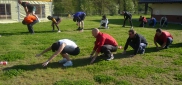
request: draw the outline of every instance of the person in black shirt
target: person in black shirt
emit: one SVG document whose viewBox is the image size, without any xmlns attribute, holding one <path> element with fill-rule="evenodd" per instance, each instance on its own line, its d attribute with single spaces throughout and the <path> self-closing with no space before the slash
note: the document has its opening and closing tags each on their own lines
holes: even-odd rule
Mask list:
<svg viewBox="0 0 182 85">
<path fill-rule="evenodd" d="M 38 17 L 35 13 L 36 9 L 36 7 L 27 2 L 23 2 L 20 0 L 18 0 L 18 3 L 22 5 L 26 13 L 26 16 L 31 15 L 29 14 L 36 16 L 36 18 L 38 19 L 38 23 L 40 21 Z"/>
<path fill-rule="evenodd" d="M 133 28 L 132 19 L 132 14 L 128 12 L 124 11 L 122 13 L 124 16 L 124 22 L 122 27 L 125 27 L 125 23 L 127 19 L 128 21 L 128 18 L 131 26 L 131 28 Z"/>
<path fill-rule="evenodd" d="M 145 49 L 147 46 L 147 42 L 145 38 L 141 35 L 136 33 L 132 28 L 130 31 L 129 29 L 129 36 L 125 45 L 124 50 L 122 54 L 125 54 L 126 52 L 126 50 L 128 47 L 129 44 L 134 50 L 133 56 L 132 54 L 131 57 L 132 57 L 138 53 L 143 54 L 145 53 Z"/>
</svg>

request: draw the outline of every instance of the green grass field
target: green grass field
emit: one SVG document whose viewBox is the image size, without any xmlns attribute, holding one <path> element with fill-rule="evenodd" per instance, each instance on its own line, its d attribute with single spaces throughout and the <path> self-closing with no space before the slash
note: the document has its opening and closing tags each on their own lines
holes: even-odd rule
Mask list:
<svg viewBox="0 0 182 85">
<path fill-rule="evenodd" d="M 134 24 L 134 28 L 138 33 L 143 35 L 147 40 L 149 44 L 144 55 L 137 55 L 133 57 L 127 57 L 134 51 L 129 47 L 125 56 L 121 54 L 124 49 L 119 49 L 114 53 L 115 59 L 111 61 L 106 61 L 98 57 L 96 61 L 93 65 L 89 65 L 90 61 L 91 61 L 88 57 L 91 52 L 94 45 L 95 38 L 92 36 L 91 31 L 92 28 L 99 27 L 100 23 L 101 16 L 87 16 L 85 20 L 85 28 L 84 32 L 73 31 L 77 28 L 75 21 L 74 23 L 71 18 L 62 18 L 62 22 L 59 25 L 61 29 L 62 33 L 52 32 L 51 22 L 42 22 L 35 25 L 34 28 L 35 34 L 32 35 L 28 33 L 28 28 L 20 23 L 6 24 L 0 24 L 0 61 L 6 60 L 9 63 L 6 66 L 0 65 L 0 85 L 65 85 L 181 85 L 182 83 L 182 41 L 181 37 L 182 33 L 182 26 L 175 24 L 169 24 L 168 27 L 161 29 L 169 31 L 173 35 L 174 39 L 173 44 L 167 49 L 157 51 L 153 42 L 153 38 L 155 33 L 156 28 L 159 28 L 159 23 L 155 28 L 145 27 L 146 28 L 136 27 L 140 24 L 137 20 L 139 16 L 134 16 L 133 22 Z M 47 67 L 42 67 L 42 63 L 46 61 L 52 54 L 51 51 L 47 53 L 40 57 L 35 57 L 36 54 L 39 53 L 46 48 L 56 41 L 63 38 L 67 38 L 72 40 L 76 42 L 81 49 L 81 53 L 76 56 L 70 56 L 73 62 L 73 66 L 65 68 L 57 62 L 63 58 L 60 55 L 55 58 L 49 63 Z M 123 16 L 108 16 L 109 20 L 110 20 L 109 29 L 101 29 L 100 32 L 108 33 L 114 37 L 117 41 L 119 45 L 124 46 L 125 42 L 128 37 L 128 30 L 130 29 L 129 22 L 126 23 L 126 27 L 122 29 L 123 20 Z"/>
</svg>

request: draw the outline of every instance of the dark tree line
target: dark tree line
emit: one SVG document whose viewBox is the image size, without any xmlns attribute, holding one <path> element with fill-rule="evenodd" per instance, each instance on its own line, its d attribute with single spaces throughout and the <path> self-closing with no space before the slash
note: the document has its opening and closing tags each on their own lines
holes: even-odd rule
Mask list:
<svg viewBox="0 0 182 85">
<path fill-rule="evenodd" d="M 78 11 L 82 11 L 86 12 L 87 15 L 101 15 L 105 14 L 114 15 L 120 14 L 123 11 L 130 11 L 132 13 L 137 13 L 142 12 L 146 14 L 147 14 L 148 10 L 148 4 L 138 4 L 138 0 L 53 0 L 54 2 L 53 1 L 54 9 L 54 14 L 72 14 Z"/>
</svg>

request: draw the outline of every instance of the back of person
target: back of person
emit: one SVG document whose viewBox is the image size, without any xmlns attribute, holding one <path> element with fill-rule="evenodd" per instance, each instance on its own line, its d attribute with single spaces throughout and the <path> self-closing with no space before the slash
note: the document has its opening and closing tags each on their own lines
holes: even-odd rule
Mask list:
<svg viewBox="0 0 182 85">
<path fill-rule="evenodd" d="M 28 16 L 24 18 L 24 19 L 27 24 L 31 24 L 34 20 L 38 20 L 37 19 L 36 17 L 32 15 L 28 15 Z"/>
<path fill-rule="evenodd" d="M 28 11 L 33 11 L 33 8 L 34 6 L 27 2 L 22 2 L 22 4 L 20 4 L 24 7 L 26 7 L 30 10 Z"/>
<path fill-rule="evenodd" d="M 161 35 L 159 36 L 155 35 L 154 39 L 156 40 L 160 40 L 164 41 L 169 37 L 173 38 L 171 34 L 170 33 L 166 31 L 162 31 Z"/>
<path fill-rule="evenodd" d="M 74 17 L 79 17 L 84 15 L 86 13 L 82 12 L 78 12 L 76 13 L 75 13 Z"/>
<path fill-rule="evenodd" d="M 65 46 L 75 47 L 76 49 L 77 46 L 74 42 L 68 39 L 61 39 L 63 40 L 59 40 L 60 44 L 65 43 L 67 45 Z"/>
<path fill-rule="evenodd" d="M 126 13 L 125 11 L 124 16 L 129 17 L 133 16 L 130 14 L 132 13 L 127 12 Z"/>
<path fill-rule="evenodd" d="M 98 34 L 103 37 L 104 38 L 105 38 L 104 46 L 105 45 L 110 45 L 117 46 L 118 44 L 116 40 L 111 36 L 109 34 L 103 33 Z M 101 39 L 99 38 L 98 38 L 99 40 Z"/>
<path fill-rule="evenodd" d="M 134 38 L 130 38 L 131 39 L 131 42 L 137 43 L 138 42 L 138 40 L 140 40 L 141 43 L 144 43 L 147 44 L 147 42 L 146 39 L 141 35 L 137 33 L 136 33 Z M 140 39 L 139 39 L 140 38 Z"/>
</svg>

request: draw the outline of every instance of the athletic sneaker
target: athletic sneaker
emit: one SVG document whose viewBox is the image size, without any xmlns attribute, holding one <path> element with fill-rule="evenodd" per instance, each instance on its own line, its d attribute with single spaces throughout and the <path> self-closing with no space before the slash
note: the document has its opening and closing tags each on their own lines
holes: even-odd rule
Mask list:
<svg viewBox="0 0 182 85">
<path fill-rule="evenodd" d="M 57 32 L 62 32 L 60 30 Z"/>
<path fill-rule="evenodd" d="M 62 63 L 64 63 L 68 61 L 66 60 L 68 59 L 64 58 L 61 60 L 57 62 Z"/>
<path fill-rule="evenodd" d="M 81 30 L 80 26 L 79 28 L 78 26 L 77 30 Z"/>
<path fill-rule="evenodd" d="M 130 29 L 133 29 L 133 27 L 132 25 Z"/>
<path fill-rule="evenodd" d="M 64 64 L 62 65 L 66 67 L 68 66 L 72 66 L 73 65 L 72 61 L 68 61 Z"/>
<path fill-rule="evenodd" d="M 145 49 L 142 49 L 142 50 L 140 54 L 144 54 L 145 53 Z"/>
<path fill-rule="evenodd" d="M 111 57 L 107 59 L 109 61 L 114 59 L 114 55 L 112 54 L 111 53 Z"/>
</svg>

